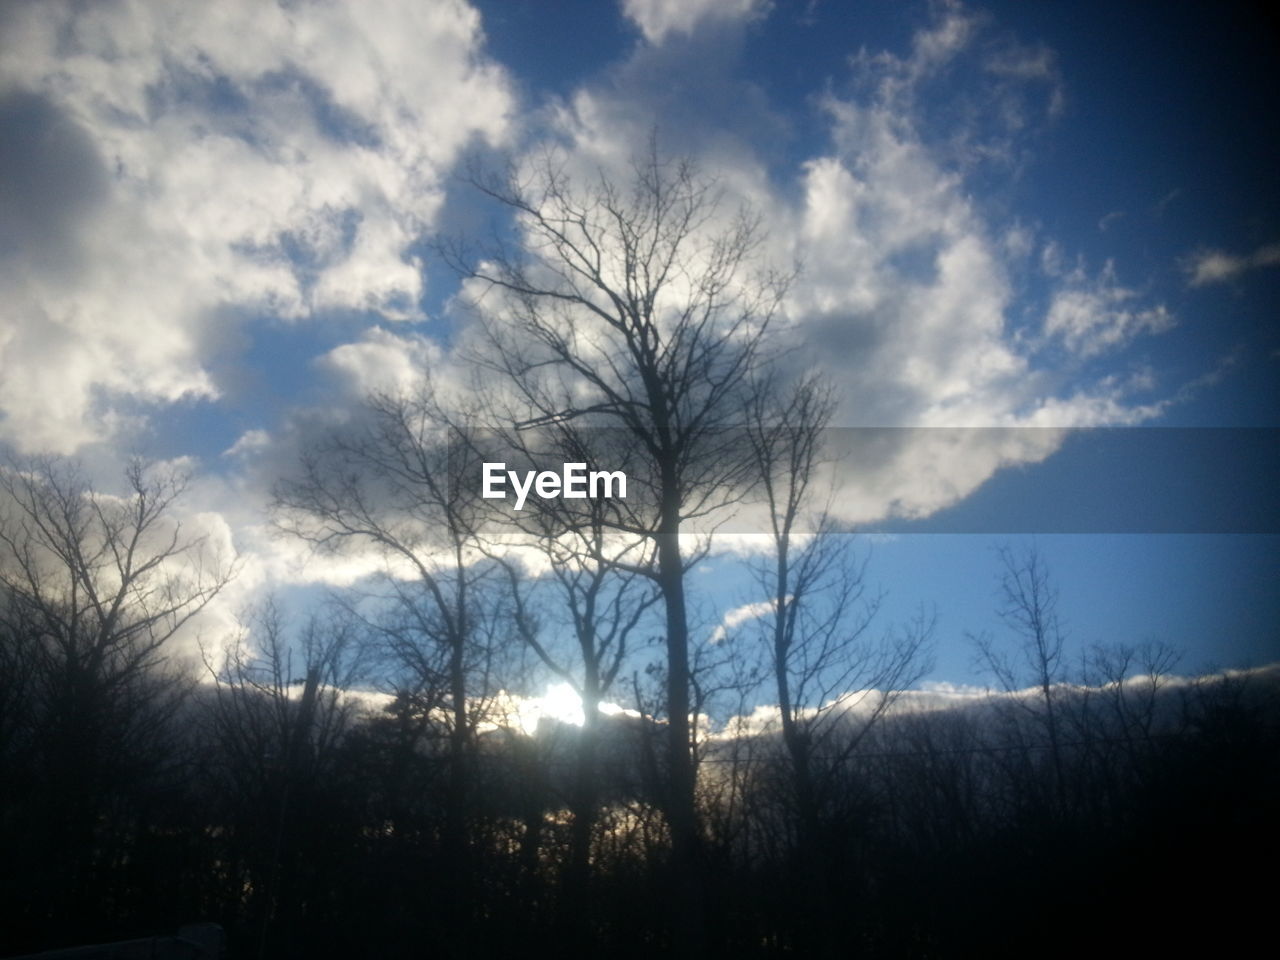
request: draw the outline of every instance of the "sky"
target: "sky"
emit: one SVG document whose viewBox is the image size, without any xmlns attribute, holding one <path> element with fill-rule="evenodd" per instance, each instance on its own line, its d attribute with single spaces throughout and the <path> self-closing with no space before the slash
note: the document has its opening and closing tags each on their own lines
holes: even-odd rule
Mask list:
<svg viewBox="0 0 1280 960">
<path fill-rule="evenodd" d="M 687 155 L 763 218 L 766 257 L 803 266 L 785 304 L 791 363 L 825 372 L 841 392 L 835 433 L 856 452 L 871 428 L 892 428 L 875 453 L 847 460 L 838 512 L 869 556 L 867 576 L 887 597 L 879 616 L 886 630 L 923 606 L 937 612 L 935 683 L 982 683 L 966 635 L 1003 630 L 996 615 L 997 546 L 1035 543 L 1050 564 L 1071 646 L 1161 639 L 1183 650 L 1185 670 L 1258 665 L 1280 658 L 1280 542 L 1271 506 L 1276 469 L 1280 208 L 1271 62 L 1276 35 L 1238 6 L 747 0 L 240 2 L 197 3 L 13 1 L 0 8 L 0 441 L 11 453 L 72 455 L 107 490 L 130 455 L 177 462 L 192 474 L 187 522 L 238 551 L 244 566 L 207 630 L 268 590 L 299 593 L 350 583 L 368 564 L 323 562 L 270 533 L 266 509 L 271 487 L 324 425 L 338 422 L 373 389 L 413 389 L 426 372 L 447 377 L 474 322 L 431 240 L 490 229 L 499 217 L 463 180 L 470 163 L 519 162 L 551 144 L 578 170 L 619 171 L 655 135 L 664 153 Z M 731 549 L 694 574 L 706 637 L 759 599 Z"/>
</svg>

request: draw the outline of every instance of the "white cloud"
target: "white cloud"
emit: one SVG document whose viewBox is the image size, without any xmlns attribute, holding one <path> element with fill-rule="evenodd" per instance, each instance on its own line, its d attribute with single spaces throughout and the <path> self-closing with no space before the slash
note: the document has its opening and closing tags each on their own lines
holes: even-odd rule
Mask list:
<svg viewBox="0 0 1280 960">
<path fill-rule="evenodd" d="M 361 398 L 373 392 L 385 392 L 390 394 L 413 393 L 425 384 L 430 373 L 444 365 L 443 353 L 434 342 L 418 334 L 401 336 L 380 327 L 373 327 L 366 331 L 358 342 L 340 345 L 317 360 L 317 365 L 336 375 L 353 398 Z"/>
<path fill-rule="evenodd" d="M 1002 468 L 1043 461 L 1060 447 L 1067 428 L 1140 423 L 1160 414 L 1167 404 L 1134 400 L 1151 389 L 1138 378 L 1086 371 L 1085 362 L 1113 356 L 1140 334 L 1159 334 L 1174 325 L 1170 312 L 1120 281 L 1113 263 L 1092 275 L 1035 229 L 985 208 L 972 178 L 980 165 L 1016 166 L 1029 138 L 1061 108 L 1061 83 L 1053 52 L 995 35 L 987 18 L 945 3 L 904 54 L 862 52 L 854 57 L 851 91 L 830 93 L 819 102 L 830 129 L 830 147 L 801 162 L 798 181 L 778 183 L 755 152 L 758 140 L 692 133 L 679 143 L 719 177 L 727 212 L 743 200 L 759 211 L 770 235 L 763 256 L 784 267 L 796 259 L 804 266 L 786 301 L 786 321 L 802 351 L 783 362 L 812 364 L 829 372 L 844 398 L 834 425 L 854 427 L 1041 427 L 1045 429 L 901 431 L 884 447 L 842 469 L 834 509 L 845 522 L 864 523 L 888 516 L 922 517 L 964 499 Z M 625 175 L 627 159 L 640 152 L 667 105 L 650 90 L 615 84 L 584 86 L 550 111 L 549 124 L 570 176 Z M 685 63 L 675 51 L 661 60 L 667 85 L 706 73 L 704 61 Z M 1039 320 L 1023 286 L 1037 250 L 1042 252 L 1037 286 L 1047 287 Z M 684 118 L 681 130 L 721 130 L 718 115 Z M 643 76 L 639 63 L 659 53 L 642 47 L 624 69 Z M 957 76 L 977 77 L 977 94 L 954 83 Z M 966 108 L 949 114 L 941 106 L 958 96 Z M 734 523 L 734 529 L 764 529 L 751 521 Z"/>
<path fill-rule="evenodd" d="M 1250 270 L 1280 265 L 1280 244 L 1269 244 L 1260 247 L 1251 253 L 1243 256 L 1235 255 L 1217 250 L 1201 250 L 1184 260 L 1184 269 L 1188 276 L 1189 286 L 1196 287 L 1229 281 Z"/>
<path fill-rule="evenodd" d="M 1022 426 L 1010 428 L 958 429 L 954 428 L 882 431 L 842 431 L 832 439 L 848 441 L 848 448 L 833 447 L 833 453 L 846 457 L 833 480 L 838 492 L 834 511 L 839 519 L 852 524 L 868 524 L 886 517 L 920 519 L 959 502 L 1003 468 L 1041 462 L 1059 449 L 1067 433 L 1062 429 L 1027 429 Z"/>
<path fill-rule="evenodd" d="M 839 517 L 855 524 L 886 516 L 922 517 L 965 498 L 1003 467 L 1042 461 L 1058 449 L 1067 431 L 1015 429 L 1133 424 L 1160 414 L 1162 404 L 1132 402 L 1143 386 L 1133 378 L 1079 375 L 1082 360 L 1120 349 L 1141 333 L 1161 333 L 1174 325 L 1171 314 L 1120 283 L 1113 263 L 1094 276 L 1061 267 L 1065 256 L 1055 244 L 1045 244 L 1042 267 L 1049 285 L 1048 314 L 1041 334 L 1027 324 L 1022 290 L 1017 281 L 1038 241 L 1024 223 L 1003 223 L 982 206 L 968 180 L 975 158 L 1010 163 L 1021 151 L 1018 138 L 1029 117 L 1026 84 L 1050 91 L 1041 113 L 1050 118 L 1061 103 L 1053 54 L 984 39 L 984 20 L 948 4 L 934 24 L 918 33 L 909 56 L 861 55 L 856 61 L 861 93 L 825 99 L 832 130 L 832 151 L 805 164 L 795 242 L 806 268 L 791 300 L 814 362 L 827 368 L 845 395 L 837 422 L 848 426 L 994 427 L 998 430 L 919 430 L 860 438 L 835 501 Z M 944 123 L 924 112 L 922 91 L 945 82 L 955 64 L 972 57 L 1002 81 L 998 94 L 1009 101 L 994 123 Z M 1061 344 L 1072 352 L 1064 365 Z"/>
<path fill-rule="evenodd" d="M 1079 266 L 1059 280 L 1058 289 L 1054 292 L 1044 327 L 1046 335 L 1059 338 L 1071 351 L 1083 357 L 1094 356 L 1122 345 L 1141 333 L 1160 334 L 1174 326 L 1174 318 L 1163 305 L 1136 308 L 1130 305 L 1141 301 L 1136 292 L 1121 285 L 1117 280 L 1114 262 L 1108 261 L 1099 276 L 1090 279 Z"/>
<path fill-rule="evenodd" d="M 715 628 L 709 638 L 709 642 L 713 644 L 723 641 L 728 635 L 729 631 L 733 630 L 745 623 L 766 616 L 774 610 L 775 605 L 773 600 L 765 600 L 739 606 L 731 609 L 725 613 L 720 624 Z"/>
<path fill-rule="evenodd" d="M 622 0 L 623 14 L 637 25 L 649 43 L 660 44 L 670 34 L 690 34 L 703 24 L 742 22 L 764 17 L 772 6 L 771 0 Z"/>
<path fill-rule="evenodd" d="M 806 271 L 795 293 L 795 313 L 807 316 L 818 358 L 840 356 L 839 378 L 845 391 L 844 419 L 850 425 L 989 425 L 1003 423 L 1027 398 L 1021 395 L 1033 366 L 1007 327 L 1013 292 L 1005 257 L 1026 246 L 1025 228 L 1014 233 L 986 222 L 967 190 L 962 171 L 946 167 L 915 122 L 914 88 L 966 48 L 975 26 L 955 11 L 916 38 L 913 55 L 905 61 L 886 54 L 860 62 L 864 81 L 878 78 L 870 97 L 828 97 L 824 105 L 831 120 L 833 151 L 807 162 L 803 184 L 804 206 L 797 237 Z"/>
<path fill-rule="evenodd" d="M 271 444 L 271 437 L 267 431 L 259 429 L 251 429 L 242 434 L 231 447 L 221 454 L 226 457 L 239 457 L 250 456 L 259 451 L 266 449 Z"/>
<path fill-rule="evenodd" d="M 316 2 L 287 6 L 246 0 L 215 4 L 53 2 L 9 4 L 0 33 L 1 95 L 9 126 L 35 132 L 4 173 L 21 178 L 44 166 L 43 195 L 24 202 L 5 195 L 0 241 L 0 290 L 10 306 L 0 324 L 0 361 L 8 373 L 0 387 L 4 435 L 24 448 L 70 451 L 119 427 L 122 412 L 220 393 L 207 362 L 234 310 L 297 320 L 319 310 L 374 310 L 389 318 L 417 316 L 422 274 L 408 248 L 435 219 L 443 199 L 443 176 L 473 136 L 502 140 L 514 106 L 505 72 L 484 57 L 479 15 L 461 0 L 425 4 Z M 35 241 L 9 232 L 50 219 Z M 13 218 L 25 204 L 54 212 L 50 216 Z"/>
</svg>

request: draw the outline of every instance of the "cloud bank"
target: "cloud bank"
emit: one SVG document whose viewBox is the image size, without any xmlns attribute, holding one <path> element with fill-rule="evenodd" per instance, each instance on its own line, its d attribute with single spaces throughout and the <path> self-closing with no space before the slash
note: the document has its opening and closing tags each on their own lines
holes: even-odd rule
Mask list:
<svg viewBox="0 0 1280 960">
<path fill-rule="evenodd" d="M 32 133 L 6 142 L 0 162 L 0 289 L 9 307 L 0 323 L 0 361 L 10 373 L 0 384 L 0 432 L 19 447 L 66 452 L 120 432 L 130 419 L 183 399 L 216 399 L 221 391 L 208 365 L 234 324 L 250 316 L 291 323 L 325 311 L 369 311 L 389 320 L 418 317 L 423 285 L 421 265 L 409 248 L 434 221 L 444 197 L 443 178 L 467 143 L 478 137 L 499 143 L 505 135 L 515 103 L 505 70 L 485 57 L 479 15 L 463 1 L 425 4 L 312 2 L 280 5 L 247 1 L 213 4 L 55 2 L 7 4 L 0 27 L 0 117 Z"/>
</svg>

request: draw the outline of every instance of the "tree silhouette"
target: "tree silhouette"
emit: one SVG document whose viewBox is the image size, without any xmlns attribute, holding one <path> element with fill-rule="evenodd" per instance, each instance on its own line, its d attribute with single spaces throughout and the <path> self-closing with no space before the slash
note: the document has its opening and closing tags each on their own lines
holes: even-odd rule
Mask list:
<svg viewBox="0 0 1280 960">
<path fill-rule="evenodd" d="M 550 566 L 542 592 L 508 561 L 504 560 L 514 600 L 515 626 L 520 636 L 552 674 L 569 685 L 582 702 L 583 725 L 576 739 L 576 762 L 569 794 L 569 808 L 573 818 L 564 891 L 568 917 L 582 918 L 589 895 L 590 852 L 600 793 L 600 775 L 596 767 L 601 718 L 600 706 L 614 686 L 636 632 L 659 595 L 635 574 L 593 558 L 606 555 L 608 549 L 603 500 L 589 504 L 595 521 L 588 525 L 562 522 L 554 509 L 537 511 L 523 529 L 534 535 L 534 541 Z M 614 560 L 631 559 L 632 565 L 642 563 L 638 548 L 644 546 L 633 541 L 611 555 Z M 570 635 L 571 642 L 554 644 L 544 635 L 557 632 Z"/>
<path fill-rule="evenodd" d="M 760 218 L 748 210 L 726 211 L 721 191 L 690 162 L 661 159 L 655 144 L 633 163 L 625 183 L 603 172 L 575 179 L 563 159 L 548 151 L 505 178 L 476 175 L 472 182 L 486 195 L 512 211 L 519 243 L 498 243 L 475 254 L 456 245 L 443 250 L 473 291 L 500 294 L 477 305 L 485 343 L 476 358 L 514 387 L 517 426 L 576 430 L 578 447 L 591 450 L 591 429 L 626 438 L 608 443 L 605 456 L 625 457 L 624 463 L 588 458 L 629 475 L 629 497 L 607 514 L 609 529 L 653 543 L 655 563 L 637 569 L 656 582 L 665 607 L 667 811 L 677 875 L 686 879 L 695 873 L 699 836 L 690 722 L 689 621 L 685 577 L 694 559 L 680 539 L 690 520 L 710 515 L 751 485 L 751 465 L 741 440 L 742 413 L 771 321 L 777 312 L 790 278 L 755 268 L 762 236 Z M 675 898 L 683 937 L 696 939 L 696 890 L 685 889 Z"/>
<path fill-rule="evenodd" d="M 828 902 L 829 846 L 824 840 L 823 815 L 842 785 L 842 767 L 900 694 L 928 671 L 933 620 L 922 612 L 911 624 L 876 637 L 869 634 L 880 605 L 879 595 L 867 596 L 864 563 L 854 553 L 851 535 L 840 531 L 817 495 L 824 439 L 836 403 L 830 385 L 810 376 L 783 390 L 775 386 L 757 390 L 748 414 L 747 432 L 761 481 L 772 552 L 752 565 L 756 583 L 766 599 L 767 613 L 750 623 L 760 632 L 777 702 L 797 827 L 797 856 L 802 888 L 799 910 L 810 918 L 807 949 L 824 953 L 837 949 L 819 936 L 830 920 L 833 905 Z"/>
<path fill-rule="evenodd" d="M 225 861 L 239 865 L 242 884 L 254 891 L 248 923 L 255 924 L 257 955 L 268 955 L 268 944 L 285 940 L 273 926 L 295 933 L 325 907 L 342 878 L 326 864 L 342 850 L 333 833 L 341 820 L 342 748 L 357 715 L 350 692 L 358 680 L 365 651 L 354 619 L 337 609 L 310 615 L 290 637 L 290 620 L 271 598 L 244 614 L 240 631 L 222 651 L 205 651 L 206 666 L 214 685 L 209 708 L 212 764 L 222 803 L 215 816 L 230 838 L 224 845 Z"/>
<path fill-rule="evenodd" d="M 371 394 L 355 422 L 336 426 L 304 455 L 299 474 L 276 484 L 274 506 L 277 527 L 327 553 L 372 553 L 382 559 L 386 592 L 376 628 L 401 673 L 395 686 L 427 704 L 431 718 L 442 718 L 447 731 L 447 785 L 442 840 L 448 883 L 442 883 L 449 901 L 441 912 L 444 923 L 460 925 L 470 909 L 471 847 L 468 837 L 475 787 L 476 735 L 489 685 L 480 680 L 490 668 L 491 640 L 501 606 L 495 602 L 493 565 L 484 563 L 477 536 L 487 508 L 473 492 L 480 470 L 461 415 L 446 409 L 430 382 L 415 394 Z"/>
<path fill-rule="evenodd" d="M 1051 806 L 1059 815 L 1065 812 L 1067 790 L 1058 688 L 1067 678 L 1067 665 L 1064 655 L 1065 638 L 1057 612 L 1058 592 L 1052 582 L 1046 560 L 1034 543 L 1020 554 L 1007 545 L 998 549 L 1000 565 L 998 615 L 1017 637 L 1012 652 L 1004 651 L 989 634 L 971 636 L 980 663 L 988 668 L 1005 692 L 1012 695 L 1024 687 L 1036 690 L 1036 699 L 1029 704 L 1020 697 L 1013 697 L 1008 701 L 1023 707 L 1030 718 L 1044 730 L 1053 772 Z"/>
<path fill-rule="evenodd" d="M 154 791 L 175 756 L 173 719 L 190 687 L 188 679 L 169 668 L 166 655 L 176 634 L 220 592 L 235 572 L 234 558 L 223 554 L 203 536 L 189 535 L 177 513 L 187 480 L 180 473 L 135 461 L 126 468 L 124 494 L 94 492 L 74 462 L 40 456 L 0 466 L 0 640 L 4 648 L 5 775 L 0 780 L 34 794 L 22 831 L 4 831 L 10 843 L 10 874 L 24 879 L 14 893 L 19 921 L 37 929 L 50 923 L 81 930 L 100 915 L 102 872 L 144 827 L 133 818 L 141 814 L 139 795 Z"/>
</svg>

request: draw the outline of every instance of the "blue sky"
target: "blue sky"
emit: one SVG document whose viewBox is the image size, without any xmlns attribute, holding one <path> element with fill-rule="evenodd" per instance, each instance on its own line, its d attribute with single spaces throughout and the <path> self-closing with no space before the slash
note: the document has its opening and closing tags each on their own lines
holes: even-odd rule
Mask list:
<svg viewBox="0 0 1280 960">
<path fill-rule="evenodd" d="M 974 442 L 946 452 L 904 443 L 893 459 L 848 467 L 857 489 L 842 507 L 851 525 L 911 517 L 875 543 L 869 576 L 887 589 L 886 622 L 928 603 L 938 610 L 938 680 L 975 681 L 963 634 L 994 629 L 995 545 L 1037 534 L 1059 586 L 1072 642 L 1164 639 L 1186 650 L 1186 665 L 1248 666 L 1277 658 L 1279 548 L 1267 510 L 1276 457 L 1269 433 L 1230 434 L 1230 428 L 1276 428 L 1280 212 L 1273 170 L 1277 151 L 1267 28 L 1231 6 L 726 0 L 534 2 L 71 3 L 7 3 L 0 20 L 0 440 L 15 451 L 75 454 L 107 485 L 129 453 L 184 460 L 195 479 L 187 509 L 247 559 L 226 611 L 267 589 L 350 580 L 265 533 L 266 494 L 317 425 L 336 421 L 371 388 L 411 388 L 424 369 L 447 374 L 470 321 L 454 300 L 458 284 L 429 251 L 433 235 L 485 228 L 495 218 L 458 179 L 469 156 L 492 162 L 554 142 L 579 169 L 615 169 L 656 130 L 664 149 L 690 154 L 765 218 L 771 256 L 804 262 L 787 309 L 799 356 L 837 380 L 841 427 L 1206 428 L 1158 457 L 1138 443 L 1107 459 L 1093 446 L 1026 429 L 1011 447 Z M 728 557 L 698 581 L 713 612 L 750 602 L 749 587 Z M 1107 469 L 1126 482 L 1088 491 L 1094 507 L 1066 522 L 1053 511 Z M 1219 476 L 1240 502 L 1235 526 L 1202 520 Z M 1160 521 L 1127 527 L 1122 496 L 1161 504 Z"/>
</svg>

